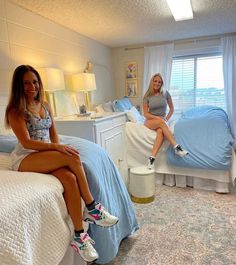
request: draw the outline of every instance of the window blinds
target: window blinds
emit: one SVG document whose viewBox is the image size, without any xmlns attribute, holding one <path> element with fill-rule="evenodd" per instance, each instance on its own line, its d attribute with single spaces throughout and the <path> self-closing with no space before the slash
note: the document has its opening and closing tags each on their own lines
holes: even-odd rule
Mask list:
<svg viewBox="0 0 236 265">
<path fill-rule="evenodd" d="M 169 89 L 174 105 L 175 110 L 175 114 L 178 115 L 183 111 L 191 107 L 203 105 L 215 105 L 221 107 L 225 110 L 225 104 L 224 89 L 223 80 L 222 55 L 211 55 L 209 56 L 193 56 L 174 58 L 172 64 L 171 84 Z"/>
</svg>

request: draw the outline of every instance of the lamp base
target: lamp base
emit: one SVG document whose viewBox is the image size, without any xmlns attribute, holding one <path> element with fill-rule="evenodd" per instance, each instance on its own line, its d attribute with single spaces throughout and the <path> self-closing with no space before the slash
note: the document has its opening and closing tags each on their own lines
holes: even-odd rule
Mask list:
<svg viewBox="0 0 236 265">
<path fill-rule="evenodd" d="M 89 92 L 87 91 L 85 93 L 84 91 L 84 96 L 85 104 L 87 109 L 88 110 L 86 111 L 91 110 L 90 97 Z"/>
</svg>

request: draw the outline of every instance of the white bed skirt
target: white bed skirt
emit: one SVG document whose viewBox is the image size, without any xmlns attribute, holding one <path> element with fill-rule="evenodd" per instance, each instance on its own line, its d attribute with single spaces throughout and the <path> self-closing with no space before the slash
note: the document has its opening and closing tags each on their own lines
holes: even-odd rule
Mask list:
<svg viewBox="0 0 236 265">
<path fill-rule="evenodd" d="M 168 174 L 156 174 L 156 181 L 158 185 L 176 186 L 182 188 L 191 187 L 196 189 L 200 189 L 204 190 L 213 191 L 220 193 L 228 193 L 229 191 L 229 183 L 227 182 L 222 182 L 210 179 L 206 178 L 202 178 L 189 176 L 178 175 Z"/>
</svg>

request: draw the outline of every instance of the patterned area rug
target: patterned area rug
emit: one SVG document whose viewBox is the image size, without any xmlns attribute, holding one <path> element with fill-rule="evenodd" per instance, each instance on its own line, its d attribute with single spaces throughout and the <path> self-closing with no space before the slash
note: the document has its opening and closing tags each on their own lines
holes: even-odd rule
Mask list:
<svg viewBox="0 0 236 265">
<path fill-rule="evenodd" d="M 123 241 L 116 259 L 109 263 L 109 265 L 236 265 L 236 194 L 219 194 L 211 192 L 195 190 L 190 188 L 181 189 L 176 187 L 158 186 L 156 190 L 156 197 L 154 202 L 147 204 L 134 204 L 139 222 L 141 228 L 136 233 Z"/>
</svg>

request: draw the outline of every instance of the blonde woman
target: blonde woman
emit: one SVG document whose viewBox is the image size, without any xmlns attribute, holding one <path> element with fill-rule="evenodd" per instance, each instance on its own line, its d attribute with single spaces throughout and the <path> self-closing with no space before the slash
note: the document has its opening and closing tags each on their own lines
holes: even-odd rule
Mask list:
<svg viewBox="0 0 236 265">
<path fill-rule="evenodd" d="M 80 157 L 79 151 L 70 146 L 61 144 L 58 136 L 50 107 L 43 99 L 43 87 L 41 79 L 38 72 L 31 66 L 27 65 L 21 65 L 15 69 L 13 76 L 11 94 L 9 102 L 6 111 L 6 124 L 11 127 L 19 141 L 15 149 L 12 153 L 12 169 L 16 171 L 36 172 L 54 175 L 61 183 L 64 189 L 64 199 L 69 213 L 73 222 L 75 230 L 71 245 L 81 256 L 85 261 L 92 262 L 98 258 L 98 253 L 92 245 L 93 241 L 83 229 L 83 220 L 103 227 L 109 227 L 118 223 L 118 218 L 107 212 L 103 206 L 95 201 L 90 191 L 87 180 Z M 84 213 L 82 216 L 81 197 L 86 205 Z"/>
<path fill-rule="evenodd" d="M 168 91 L 165 91 L 162 76 L 158 73 L 151 78 L 148 90 L 145 94 L 143 100 L 143 115 L 145 116 L 146 120 L 144 124 L 148 128 L 156 131 L 156 137 L 151 153 L 150 157 L 148 159 L 148 168 L 153 169 L 156 156 L 162 144 L 164 139 L 167 139 L 174 149 L 176 154 L 182 157 L 188 154 L 188 151 L 182 149 L 180 145 L 176 143 L 175 139 L 168 126 L 168 121 L 171 117 L 174 111 L 174 108 L 171 96 Z M 167 105 L 169 107 L 169 111 L 167 114 Z"/>
</svg>

